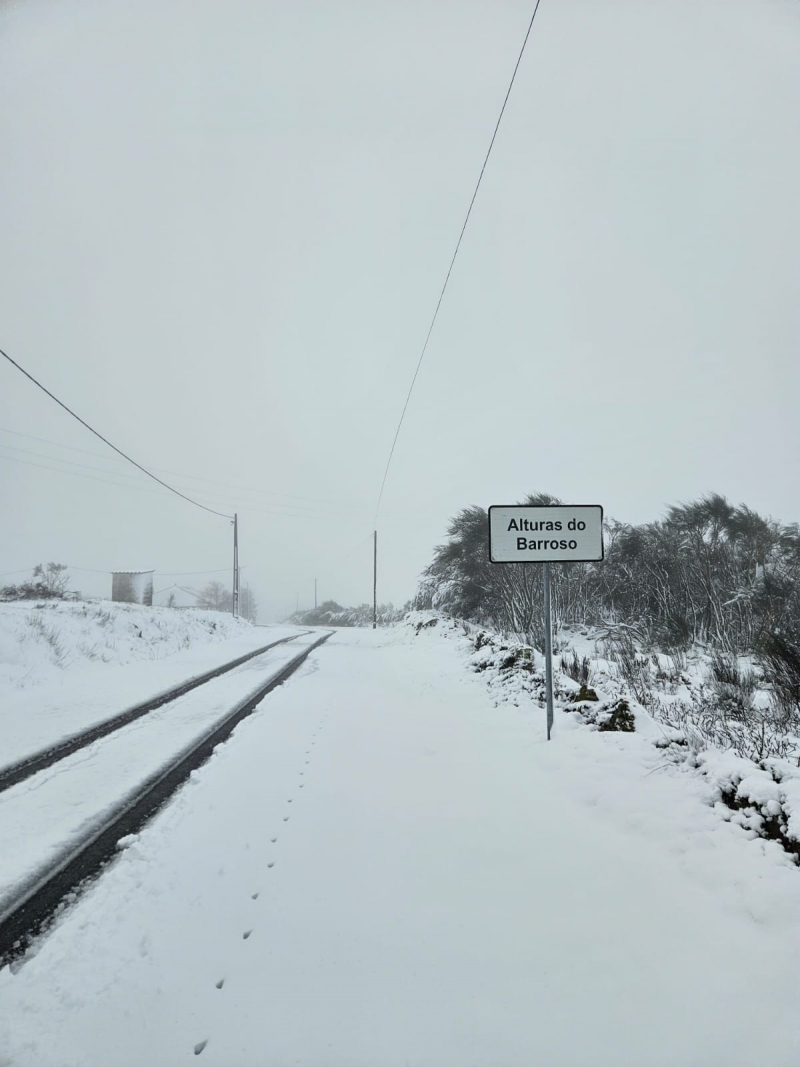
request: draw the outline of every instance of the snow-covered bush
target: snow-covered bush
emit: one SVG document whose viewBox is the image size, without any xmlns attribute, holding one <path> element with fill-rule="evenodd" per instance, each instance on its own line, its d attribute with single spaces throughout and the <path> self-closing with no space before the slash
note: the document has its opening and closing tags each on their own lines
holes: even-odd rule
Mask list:
<svg viewBox="0 0 800 1067">
<path fill-rule="evenodd" d="M 552 600 L 556 631 L 566 623 L 592 624 L 624 631 L 636 642 L 638 652 L 684 653 L 699 642 L 728 652 L 753 652 L 769 642 L 770 635 L 787 634 L 796 642 L 800 633 L 800 528 L 764 518 L 743 505 L 734 508 L 723 496 L 712 494 L 697 501 L 670 507 L 664 520 L 635 526 L 610 520 L 605 525 L 605 559 L 595 563 L 562 563 L 552 567 Z M 422 576 L 414 607 L 438 610 L 500 631 L 518 634 L 536 648 L 543 648 L 541 568 L 522 564 L 492 565 L 488 553 L 488 521 L 486 509 L 474 506 L 462 509 L 450 522 L 446 541 L 435 549 L 433 560 Z M 560 502 L 547 494 L 533 494 L 520 501 L 524 504 L 554 505 Z"/>
<path fill-rule="evenodd" d="M 0 601 L 63 599 L 69 595 L 69 582 L 68 569 L 66 565 L 53 562 L 46 564 L 40 564 L 33 568 L 32 577 L 27 581 L 14 585 L 8 585 L 0 588 Z"/>
<path fill-rule="evenodd" d="M 635 732 L 635 718 L 631 710 L 629 702 L 623 698 L 607 702 L 602 702 L 595 696 L 593 700 L 579 699 L 568 705 L 563 709 L 567 712 L 575 713 L 585 724 L 596 727 L 600 732 Z"/>
<path fill-rule="evenodd" d="M 373 606 L 365 603 L 356 607 L 345 607 L 330 599 L 313 609 L 295 612 L 287 621 L 299 625 L 322 626 L 361 627 L 371 626 L 373 621 Z M 400 622 L 405 614 L 405 609 L 397 609 L 391 604 L 382 604 L 377 607 L 377 622 L 379 626 L 387 626 Z"/>
</svg>

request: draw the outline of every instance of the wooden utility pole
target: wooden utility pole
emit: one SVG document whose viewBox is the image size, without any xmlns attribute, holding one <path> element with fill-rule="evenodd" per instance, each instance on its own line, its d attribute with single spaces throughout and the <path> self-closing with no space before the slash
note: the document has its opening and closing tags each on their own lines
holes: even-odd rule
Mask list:
<svg viewBox="0 0 800 1067">
<path fill-rule="evenodd" d="M 232 610 L 233 617 L 238 619 L 239 613 L 239 574 L 238 551 L 238 514 L 235 513 L 233 523 L 234 531 L 233 571 Z"/>
<path fill-rule="evenodd" d="M 373 564 L 373 629 L 376 629 L 377 623 L 377 530 L 375 530 L 373 536 L 374 543 Z"/>
</svg>

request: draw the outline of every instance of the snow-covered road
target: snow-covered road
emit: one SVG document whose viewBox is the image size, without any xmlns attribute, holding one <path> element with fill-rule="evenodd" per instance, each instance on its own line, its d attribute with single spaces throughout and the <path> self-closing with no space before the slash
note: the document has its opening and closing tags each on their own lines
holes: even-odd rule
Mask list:
<svg viewBox="0 0 800 1067">
<path fill-rule="evenodd" d="M 799 1062 L 800 974 L 800 873 L 776 845 L 754 840 L 718 817 L 701 780 L 660 765 L 653 745 L 638 735 L 597 734 L 559 714 L 553 743 L 545 743 L 541 711 L 492 707 L 482 678 L 468 674 L 453 641 L 400 627 L 392 632 L 338 632 L 285 687 L 273 693 L 85 895 L 17 973 L 0 972 L 0 1064 L 27 1067 L 170 1065 L 190 1062 L 235 1067 L 301 1064 L 311 1067 L 573 1067 L 795 1065 Z"/>
</svg>

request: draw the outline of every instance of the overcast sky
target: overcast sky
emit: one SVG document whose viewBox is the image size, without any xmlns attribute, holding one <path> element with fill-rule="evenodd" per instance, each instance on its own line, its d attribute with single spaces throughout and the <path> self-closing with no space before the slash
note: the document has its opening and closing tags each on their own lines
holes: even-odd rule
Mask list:
<svg viewBox="0 0 800 1067">
<path fill-rule="evenodd" d="M 371 599 L 371 535 L 377 493 L 399 414 L 532 10 L 532 0 L 327 0 L 319 3 L 255 0 L 0 0 L 0 345 L 120 448 L 214 509 L 241 513 L 241 559 L 267 620 L 312 602 L 315 575 L 321 597 L 352 603 Z M 668 504 L 714 490 L 785 521 L 800 520 L 800 5 L 794 0 L 543 0 L 399 441 L 379 517 L 381 599 L 404 603 L 457 508 L 511 502 L 542 489 L 571 502 L 600 503 L 620 521 L 654 520 Z M 166 575 L 229 567 L 230 524 L 172 496 L 123 463 L 6 363 L 0 360 L 0 574 L 53 558 L 84 569 L 157 568 L 156 588 L 214 577 Z M 110 595 L 109 577 L 75 570 L 75 585 L 88 594 Z"/>
</svg>

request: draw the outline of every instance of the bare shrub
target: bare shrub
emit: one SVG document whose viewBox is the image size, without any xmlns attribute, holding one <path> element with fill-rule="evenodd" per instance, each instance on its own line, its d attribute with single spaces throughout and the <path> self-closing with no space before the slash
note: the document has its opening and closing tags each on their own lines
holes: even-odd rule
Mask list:
<svg viewBox="0 0 800 1067">
<path fill-rule="evenodd" d="M 778 715 L 797 727 L 800 721 L 800 644 L 785 635 L 774 633 L 769 635 L 763 640 L 761 662 L 766 681 L 772 689 L 775 709 Z"/>
<path fill-rule="evenodd" d="M 759 764 L 770 758 L 790 759 L 797 751 L 797 741 L 786 723 L 774 715 L 771 708 L 749 706 L 744 713 L 731 714 L 731 705 L 721 705 L 714 700 L 704 699 L 690 704 L 682 701 L 668 703 L 656 698 L 649 708 L 658 720 L 681 733 L 695 753 L 708 745 L 712 745 L 723 750 L 732 750 L 738 755 Z"/>
<path fill-rule="evenodd" d="M 683 653 L 691 646 L 693 639 L 693 630 L 691 622 L 684 614 L 676 611 L 662 619 L 659 625 L 657 625 L 656 640 L 661 647 L 675 653 Z"/>
<path fill-rule="evenodd" d="M 716 650 L 712 654 L 709 678 L 716 702 L 720 708 L 735 716 L 743 718 L 751 711 L 758 680 L 753 669 L 740 667 L 737 656 Z"/>
<path fill-rule="evenodd" d="M 621 630 L 606 642 L 607 654 L 608 659 L 616 664 L 621 676 L 630 688 L 637 702 L 646 707 L 652 700 L 653 679 L 648 658 L 639 653 L 631 633 L 626 630 Z"/>
<path fill-rule="evenodd" d="M 27 621 L 29 626 L 33 632 L 35 640 L 40 641 L 49 646 L 54 662 L 58 667 L 63 668 L 67 666 L 69 662 L 67 651 L 60 639 L 60 631 L 53 626 L 48 626 L 40 615 L 31 615 Z"/>
<path fill-rule="evenodd" d="M 591 662 L 587 656 L 579 657 L 577 651 L 573 649 L 571 657 L 567 655 L 562 655 L 560 659 L 560 668 L 562 672 L 571 678 L 577 683 L 583 685 L 588 685 L 592 679 Z"/>
<path fill-rule="evenodd" d="M 12 585 L 3 587 L 0 591 L 0 599 L 7 600 L 56 599 L 66 599 L 69 595 L 69 578 L 67 565 L 50 562 L 46 564 L 39 564 L 33 570 L 32 578 L 16 586 Z"/>
<path fill-rule="evenodd" d="M 676 650 L 672 656 L 660 655 L 656 652 L 652 653 L 651 659 L 656 684 L 673 692 L 684 680 L 683 676 L 686 668 L 686 657 L 683 652 Z"/>
</svg>

